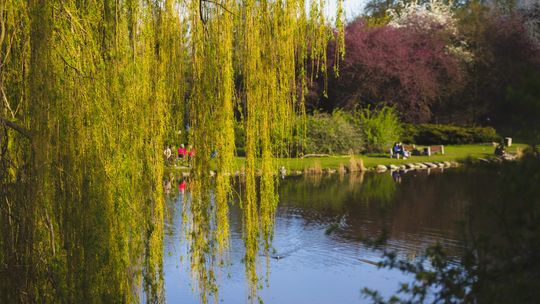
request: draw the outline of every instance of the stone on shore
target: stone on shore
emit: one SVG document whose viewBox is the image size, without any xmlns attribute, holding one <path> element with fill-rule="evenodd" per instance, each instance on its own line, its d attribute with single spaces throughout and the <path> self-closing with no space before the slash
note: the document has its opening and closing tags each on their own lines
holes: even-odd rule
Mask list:
<svg viewBox="0 0 540 304">
<path fill-rule="evenodd" d="M 387 171 L 387 167 L 383 165 L 378 165 L 377 164 L 376 169 L 378 172 L 382 172 Z"/>
<path fill-rule="evenodd" d="M 426 162 L 423 164 L 429 168 L 437 168 L 438 166 L 433 163 L 430 162 Z"/>
<path fill-rule="evenodd" d="M 416 163 L 414 164 L 417 169 L 426 169 L 429 167 L 425 165 L 426 164 L 420 163 Z"/>
<path fill-rule="evenodd" d="M 416 169 L 416 165 L 413 164 L 413 163 L 409 163 L 404 166 L 408 169 Z"/>
<path fill-rule="evenodd" d="M 387 165 L 387 169 L 392 170 L 397 170 L 400 168 L 395 165 L 391 164 L 389 165 Z"/>
</svg>

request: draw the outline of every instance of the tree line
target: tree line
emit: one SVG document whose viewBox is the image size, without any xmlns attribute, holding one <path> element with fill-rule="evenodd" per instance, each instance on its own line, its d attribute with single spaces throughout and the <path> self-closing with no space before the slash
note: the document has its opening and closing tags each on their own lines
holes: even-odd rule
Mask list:
<svg viewBox="0 0 540 304">
<path fill-rule="evenodd" d="M 502 1 L 496 2 L 476 1 L 412 1 L 375 0 L 368 2 L 365 13 L 348 23 L 345 28 L 345 44 L 347 49 L 339 74 L 330 72 L 327 86 L 322 80 L 315 81 L 308 98 L 307 108 L 332 112 L 335 108 L 353 109 L 374 106 L 391 105 L 398 110 L 403 121 L 414 123 L 444 123 L 493 126 L 527 140 L 531 137 L 526 131 L 539 128 L 532 116 L 538 112 L 538 89 L 540 85 L 540 7 L 538 3 L 523 1 Z M 334 47 L 330 42 L 329 49 Z"/>
</svg>

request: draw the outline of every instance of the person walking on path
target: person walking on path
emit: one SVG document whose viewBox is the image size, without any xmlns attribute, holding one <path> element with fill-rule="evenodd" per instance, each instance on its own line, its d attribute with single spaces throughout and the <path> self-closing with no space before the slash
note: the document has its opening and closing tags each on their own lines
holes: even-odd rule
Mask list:
<svg viewBox="0 0 540 304">
<path fill-rule="evenodd" d="M 166 146 L 168 147 L 164 150 L 164 154 L 167 165 L 168 164 L 172 161 L 171 160 L 172 152 L 170 146 Z"/>
</svg>

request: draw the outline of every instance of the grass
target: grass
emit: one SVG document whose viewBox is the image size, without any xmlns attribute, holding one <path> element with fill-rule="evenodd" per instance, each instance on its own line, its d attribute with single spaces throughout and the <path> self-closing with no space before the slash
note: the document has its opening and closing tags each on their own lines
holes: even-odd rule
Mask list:
<svg viewBox="0 0 540 304">
<path fill-rule="evenodd" d="M 377 165 L 386 165 L 393 164 L 397 165 L 409 163 L 425 162 L 460 161 L 469 158 L 485 158 L 493 156 L 495 147 L 488 145 L 475 144 L 471 145 L 453 145 L 445 146 L 445 155 L 438 154 L 430 156 L 413 156 L 405 160 L 401 159 L 390 158 L 388 154 L 379 154 L 353 155 L 356 160 L 362 159 L 363 163 L 366 168 L 374 167 Z M 347 154 L 342 156 L 319 157 L 309 158 L 280 158 L 276 160 L 278 167 L 284 166 L 287 170 L 298 171 L 316 167 L 326 169 L 338 169 L 342 166 L 349 166 L 351 157 Z M 527 145 L 519 144 L 514 144 L 506 150 L 511 153 L 515 153 L 517 148 L 524 149 Z M 238 161 L 241 165 L 243 159 L 239 157 Z M 422 149 L 418 146 L 421 151 Z"/>
<path fill-rule="evenodd" d="M 494 155 L 495 146 L 486 144 L 472 144 L 468 145 L 451 145 L 445 146 L 445 155 L 438 154 L 430 156 L 413 156 L 405 160 L 401 159 L 390 158 L 388 153 L 384 154 L 375 154 L 355 155 L 352 161 L 356 164 L 361 160 L 365 168 L 371 168 L 377 165 L 387 165 L 392 164 L 397 165 L 409 163 L 426 162 L 459 161 L 465 160 L 468 158 L 488 158 Z M 336 156 L 324 157 L 302 158 L 279 158 L 275 160 L 278 167 L 284 167 L 289 171 L 320 171 L 323 169 L 333 169 L 338 170 L 345 167 L 349 168 L 351 165 L 351 155 L 334 155 Z M 527 145 L 514 143 L 506 152 L 516 153 L 516 149 L 524 149 Z M 242 157 L 238 157 L 236 163 L 237 171 L 241 171 L 246 159 Z M 179 169 L 168 167 L 166 171 L 176 171 Z M 418 149 L 422 151 L 422 146 L 417 146 Z M 212 167 L 216 167 L 213 163 Z"/>
</svg>

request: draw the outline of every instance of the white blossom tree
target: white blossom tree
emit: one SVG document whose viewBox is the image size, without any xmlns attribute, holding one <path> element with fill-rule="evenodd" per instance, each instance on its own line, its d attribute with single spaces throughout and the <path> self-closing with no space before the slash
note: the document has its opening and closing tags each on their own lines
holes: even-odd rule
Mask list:
<svg viewBox="0 0 540 304">
<path fill-rule="evenodd" d="M 402 2 L 397 6 L 401 9 L 390 9 L 386 12 L 391 18 L 389 25 L 395 27 L 418 27 L 424 30 L 437 30 L 444 29 L 453 34 L 457 34 L 457 22 L 450 5 L 440 0 L 431 0 L 428 2 L 423 4 L 416 0 L 406 3 Z"/>
<path fill-rule="evenodd" d="M 390 9 L 386 12 L 391 19 L 388 25 L 396 28 L 405 27 L 412 27 L 422 31 L 436 31 L 447 35 L 449 42 L 447 46 L 447 51 L 464 61 L 469 62 L 473 60 L 473 55 L 468 49 L 466 41 L 460 37 L 458 26 L 458 21 L 452 9 L 453 2 L 451 0 L 447 2 L 442 0 L 431 0 L 425 3 L 415 0 L 408 3 L 400 2 L 396 8 Z"/>
</svg>

